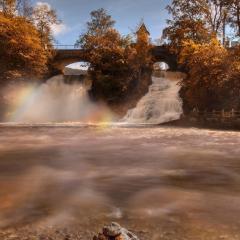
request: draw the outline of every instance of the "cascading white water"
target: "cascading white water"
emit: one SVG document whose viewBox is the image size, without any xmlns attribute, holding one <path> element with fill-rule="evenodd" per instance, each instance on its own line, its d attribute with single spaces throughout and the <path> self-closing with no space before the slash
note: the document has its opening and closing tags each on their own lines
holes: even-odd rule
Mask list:
<svg viewBox="0 0 240 240">
<path fill-rule="evenodd" d="M 160 71 L 157 77 L 155 76 L 152 77 L 152 84 L 149 88 L 148 93 L 140 100 L 135 108 L 128 111 L 128 112 L 124 118 L 124 122 L 134 124 L 159 124 L 179 119 L 182 113 L 182 103 L 179 94 L 180 87 L 178 84 L 179 80 L 183 77 L 183 73 L 176 72 Z"/>
<path fill-rule="evenodd" d="M 64 81 L 64 76 L 60 75 L 49 79 L 46 83 L 36 87 L 34 89 L 31 93 L 31 95 L 23 105 L 18 111 L 15 117 L 14 122 L 27 123 L 54 122 L 75 121 L 83 121 L 89 117 L 90 113 L 94 111 L 96 107 L 90 100 L 88 95 L 87 88 L 83 83 L 79 82 L 74 82 L 70 84 L 66 84 Z"/>
</svg>

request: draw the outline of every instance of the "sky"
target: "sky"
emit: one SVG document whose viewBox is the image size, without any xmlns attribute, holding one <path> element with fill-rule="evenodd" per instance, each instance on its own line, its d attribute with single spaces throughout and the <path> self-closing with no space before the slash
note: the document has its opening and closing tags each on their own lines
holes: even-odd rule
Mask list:
<svg viewBox="0 0 240 240">
<path fill-rule="evenodd" d="M 59 17 L 62 21 L 61 25 L 53 27 L 55 37 L 57 44 L 70 45 L 74 45 L 80 34 L 83 33 L 86 28 L 86 23 L 90 18 L 90 12 L 99 8 L 105 8 L 116 22 L 115 28 L 122 34 L 125 35 L 131 33 L 136 27 L 142 19 L 143 19 L 150 33 L 153 40 L 160 38 L 163 29 L 166 25 L 166 19 L 168 18 L 168 14 L 165 8 L 170 1 L 171 0 L 43 0 L 39 1 L 35 0 L 32 3 L 37 4 L 47 3 L 56 10 Z"/>
</svg>

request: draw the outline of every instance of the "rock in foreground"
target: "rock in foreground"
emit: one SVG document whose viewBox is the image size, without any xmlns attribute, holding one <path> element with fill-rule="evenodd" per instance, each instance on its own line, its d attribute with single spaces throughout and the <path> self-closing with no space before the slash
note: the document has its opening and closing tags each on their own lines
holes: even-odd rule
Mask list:
<svg viewBox="0 0 240 240">
<path fill-rule="evenodd" d="M 118 223 L 113 222 L 109 225 L 107 225 L 103 227 L 102 232 L 103 233 L 99 233 L 98 236 L 94 236 L 93 240 L 139 240 L 137 236 L 126 229 L 121 227 Z"/>
</svg>

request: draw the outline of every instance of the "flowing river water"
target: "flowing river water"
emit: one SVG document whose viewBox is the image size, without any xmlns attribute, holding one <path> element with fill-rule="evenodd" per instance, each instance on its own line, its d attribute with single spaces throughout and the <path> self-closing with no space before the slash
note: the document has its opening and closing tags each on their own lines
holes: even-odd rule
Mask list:
<svg viewBox="0 0 240 240">
<path fill-rule="evenodd" d="M 82 238 L 69 238 L 73 239 L 91 239 L 92 233 L 98 230 L 105 222 L 116 221 L 136 232 L 143 239 L 240 239 L 239 223 L 240 205 L 240 151 L 238 147 L 240 143 L 240 132 L 204 130 L 167 127 L 112 127 L 108 128 L 94 127 L 48 127 L 0 127 L 0 227 L 6 231 L 0 231 L 0 239 L 7 239 L 13 228 L 17 239 L 30 239 L 39 234 L 48 236 L 49 230 L 54 237 L 50 239 L 65 239 L 58 236 L 59 232 L 51 229 L 67 229 L 75 226 L 71 233 L 80 234 Z"/>
<path fill-rule="evenodd" d="M 89 240 L 105 223 L 116 221 L 134 232 L 143 240 L 175 240 L 192 239 L 197 240 L 240 239 L 240 151 L 238 147 L 240 143 L 240 132 L 207 130 L 191 128 L 182 128 L 165 126 L 135 125 L 137 123 L 155 123 L 177 119 L 181 114 L 181 103 L 178 97 L 178 87 L 175 82 L 167 81 L 170 79 L 155 80 L 148 93 L 139 103 L 135 109 L 131 110 L 125 118 L 125 124 L 113 124 L 109 126 L 105 124 L 67 123 L 56 123 L 40 124 L 34 123 L 34 119 L 49 120 L 61 117 L 63 121 L 68 117 L 75 119 L 81 116 L 76 111 L 81 104 L 74 98 L 76 94 L 75 87 L 66 87 L 56 78 L 54 82 L 45 84 L 15 114 L 10 119 L 16 123 L 0 124 L 0 240 L 81 240 Z M 67 111 L 67 103 L 71 105 L 72 97 L 76 104 Z M 88 102 L 85 95 L 81 95 L 92 109 L 97 108 Z M 38 105 L 34 110 L 34 100 Z M 46 99 L 45 93 L 51 93 Z M 64 113 L 58 115 L 62 108 Z M 131 125 L 126 124 L 126 118 Z M 78 90 L 82 93 L 82 88 Z M 61 94 L 57 93 L 61 89 Z"/>
</svg>

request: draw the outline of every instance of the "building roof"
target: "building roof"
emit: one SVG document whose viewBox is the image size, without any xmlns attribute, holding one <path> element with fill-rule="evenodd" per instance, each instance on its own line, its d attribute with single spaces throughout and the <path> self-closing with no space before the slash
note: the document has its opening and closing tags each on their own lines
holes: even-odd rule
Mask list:
<svg viewBox="0 0 240 240">
<path fill-rule="evenodd" d="M 150 34 L 147 28 L 143 22 L 136 32 L 138 35 L 138 33 L 143 31 L 147 33 L 149 36 Z"/>
</svg>

